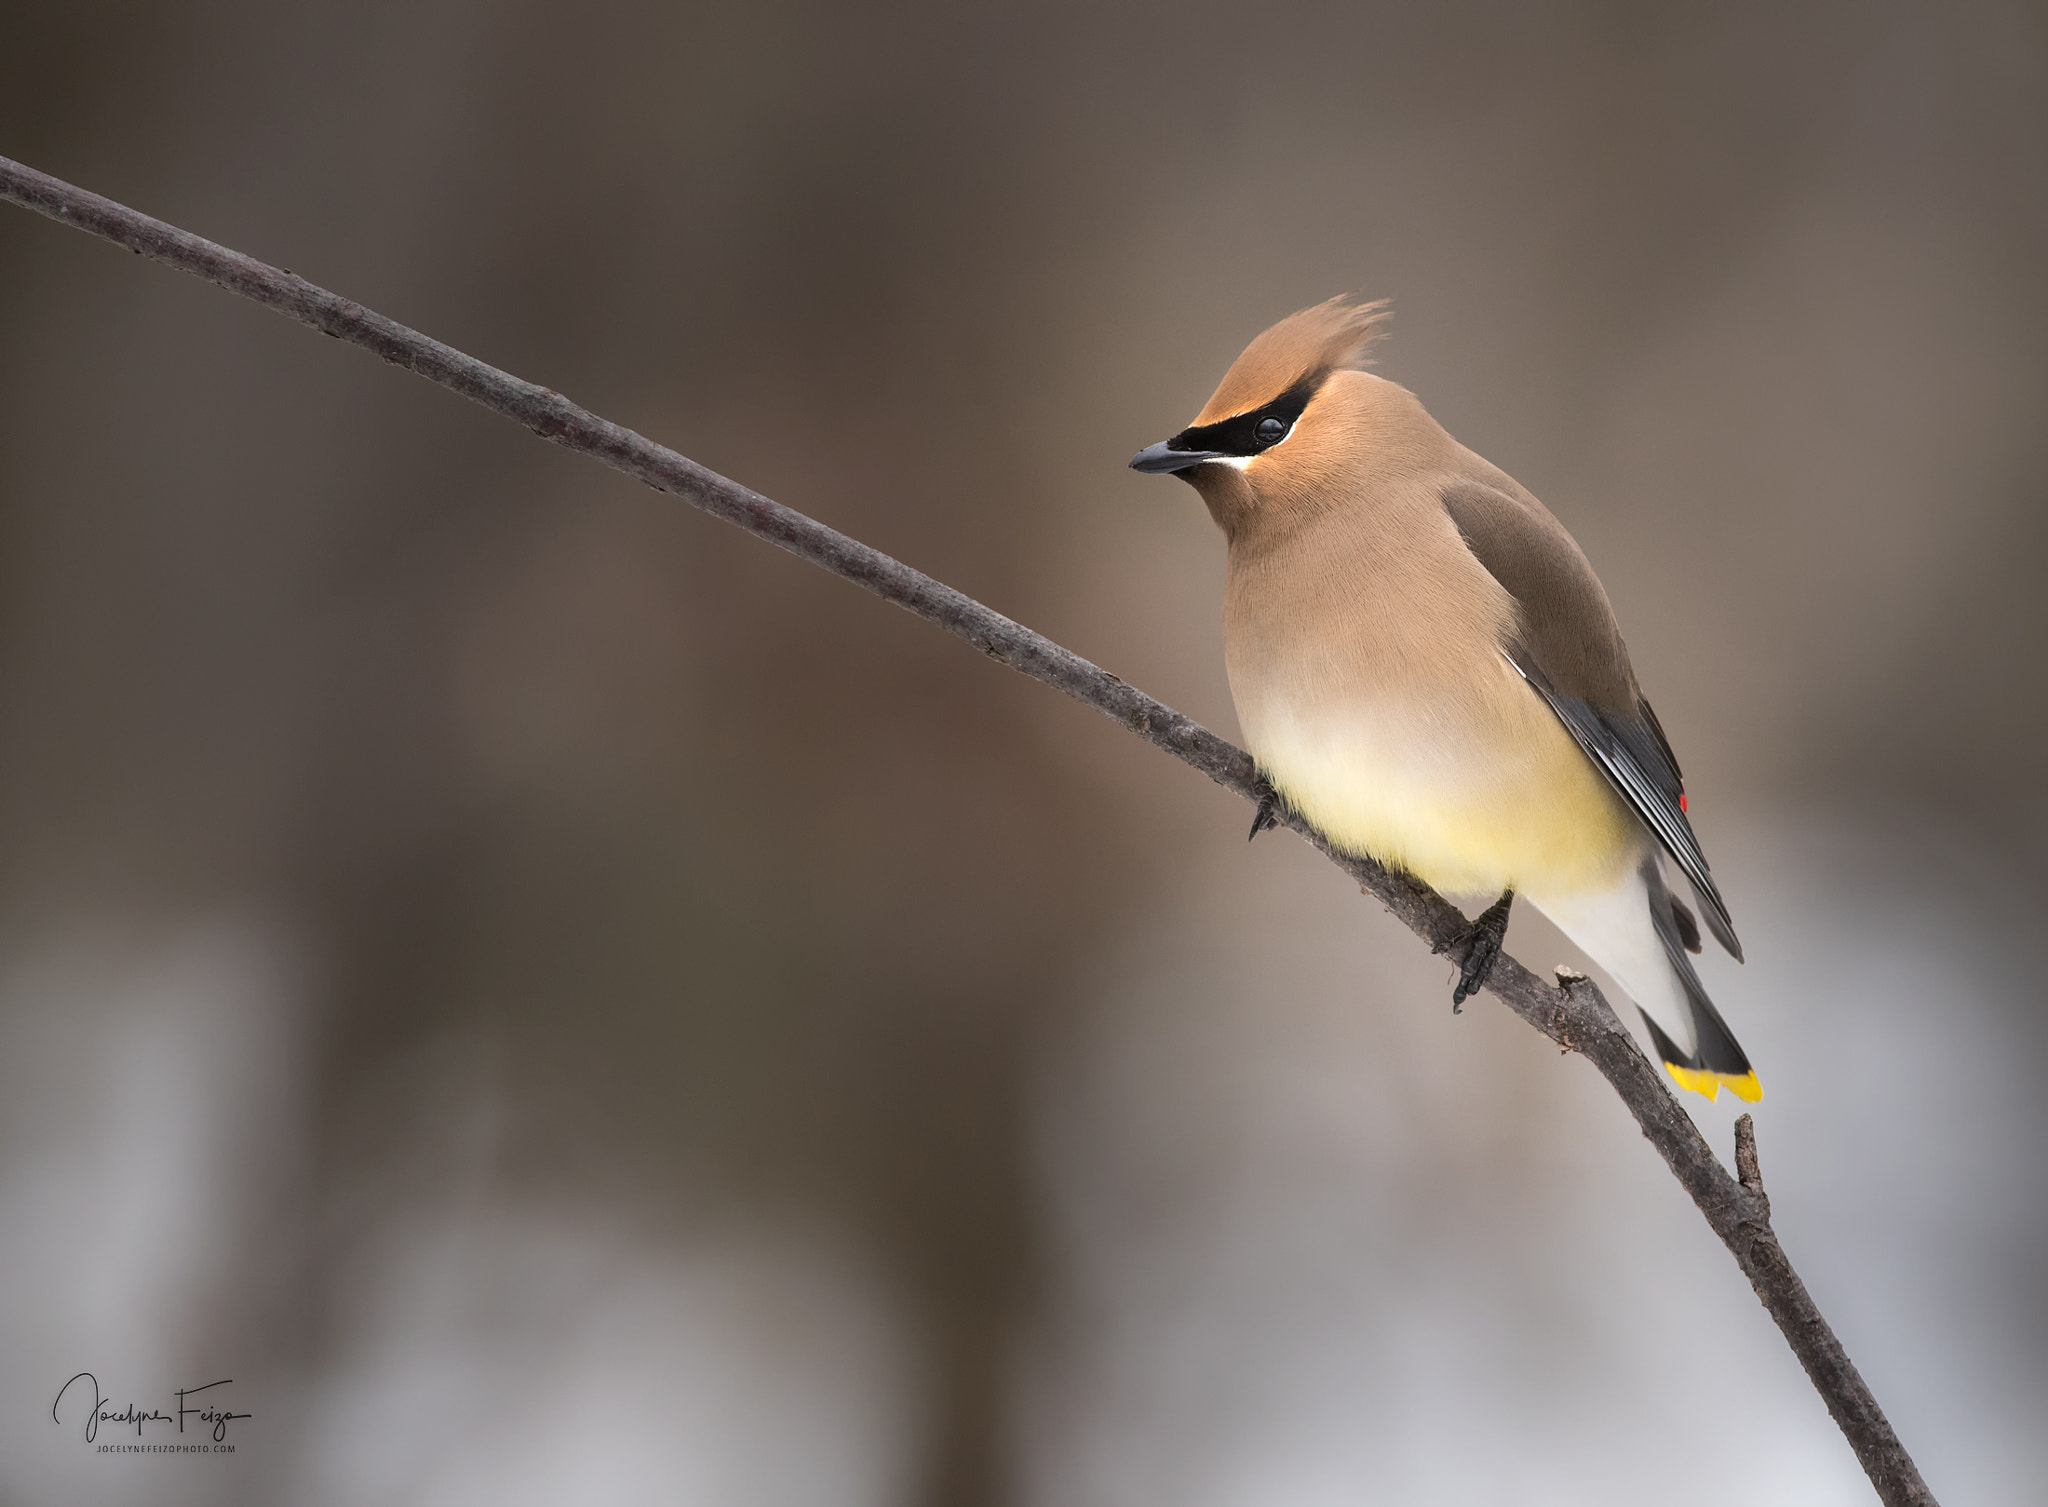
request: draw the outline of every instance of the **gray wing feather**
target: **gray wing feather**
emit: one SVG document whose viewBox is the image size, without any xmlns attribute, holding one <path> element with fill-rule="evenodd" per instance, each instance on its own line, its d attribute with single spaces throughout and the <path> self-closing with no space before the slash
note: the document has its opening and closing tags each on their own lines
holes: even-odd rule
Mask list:
<svg viewBox="0 0 2048 1507">
<path fill-rule="evenodd" d="M 1458 478 L 1442 488 L 1444 509 L 1475 559 L 1516 600 L 1522 627 L 1516 642 L 1502 647 L 1510 662 L 1543 697 L 1576 742 L 1677 863 L 1700 900 L 1709 931 L 1738 961 L 1743 955 L 1728 912 L 1682 806 L 1683 786 L 1678 764 L 1648 702 L 1640 696 L 1613 613 L 1589 563 L 1562 526 L 1532 496 L 1468 478 Z"/>
<path fill-rule="evenodd" d="M 1728 911 L 1686 814 L 1677 803 L 1683 785 L 1660 736 L 1643 737 L 1655 721 L 1633 727 L 1580 699 L 1558 693 L 1537 668 L 1511 652 L 1506 657 L 1552 709 L 1577 744 L 1597 766 L 1680 867 L 1701 903 L 1708 929 L 1738 962 L 1744 957 Z"/>
</svg>

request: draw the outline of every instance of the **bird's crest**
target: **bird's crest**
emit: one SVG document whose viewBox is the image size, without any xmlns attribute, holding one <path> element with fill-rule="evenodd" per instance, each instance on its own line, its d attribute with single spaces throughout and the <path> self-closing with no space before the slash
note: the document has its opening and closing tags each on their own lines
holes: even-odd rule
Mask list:
<svg viewBox="0 0 2048 1507">
<path fill-rule="evenodd" d="M 1299 385 L 1317 386 L 1333 371 L 1362 369 L 1370 364 L 1369 349 L 1383 337 L 1392 311 L 1388 301 L 1355 302 L 1348 294 L 1291 314 L 1256 337 L 1237 359 L 1196 421 L 1199 426 L 1254 408 Z"/>
</svg>

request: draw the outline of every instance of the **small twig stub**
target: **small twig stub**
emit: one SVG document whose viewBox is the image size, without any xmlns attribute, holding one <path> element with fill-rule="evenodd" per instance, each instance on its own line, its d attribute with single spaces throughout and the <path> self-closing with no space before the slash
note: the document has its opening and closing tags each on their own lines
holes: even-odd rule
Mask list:
<svg viewBox="0 0 2048 1507">
<path fill-rule="evenodd" d="M 1768 1202 L 1762 1182 L 1754 1123 L 1751 1113 L 1743 1113 L 1735 1123 L 1735 1162 L 1738 1180 L 1742 1187 L 1764 1203 L 1767 1215 Z"/>
</svg>

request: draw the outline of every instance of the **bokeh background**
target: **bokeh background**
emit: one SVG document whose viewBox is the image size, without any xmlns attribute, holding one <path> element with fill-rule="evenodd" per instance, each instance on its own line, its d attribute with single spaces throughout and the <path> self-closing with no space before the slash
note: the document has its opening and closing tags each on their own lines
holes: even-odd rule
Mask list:
<svg viewBox="0 0 2048 1507">
<path fill-rule="evenodd" d="M 1865 1503 L 1868 1486 L 1745 1283 L 1603 1085 L 1487 1001 L 1451 1016 L 1446 969 L 1296 841 L 1244 842 L 1245 808 L 1101 720 L 857 591 L 368 358 L 167 270 L 9 209 L 0 236 L 0 1489 L 8 1504 L 715 1504 L 719 1507 L 1319 1507 L 1355 1503 Z M 1122 467 L 1193 413 L 1243 342 L 1275 317 L 1342 290 L 1397 300 L 1380 368 L 1553 506 L 1604 573 L 1753 960 L 1708 977 L 1764 1075 L 1763 1168 L 1790 1251 L 1944 1502 L 2033 1503 L 2048 1459 L 2048 1030 L 2041 979 L 2048 611 L 2048 20 L 2038 5 L 929 4 L 9 3 L 0 8 L 0 151 L 304 274 L 578 400 L 939 575 L 1231 733 L 1217 622 L 1222 545 L 1187 489 Z M 232 1376 L 235 1457 L 96 1456 L 49 1409 L 62 1378 L 90 1367 L 116 1404 Z M 1525 908 L 1510 947 L 1538 968 L 1573 954 Z M 1733 1111 L 1689 1101 L 1724 1151 Z"/>
</svg>

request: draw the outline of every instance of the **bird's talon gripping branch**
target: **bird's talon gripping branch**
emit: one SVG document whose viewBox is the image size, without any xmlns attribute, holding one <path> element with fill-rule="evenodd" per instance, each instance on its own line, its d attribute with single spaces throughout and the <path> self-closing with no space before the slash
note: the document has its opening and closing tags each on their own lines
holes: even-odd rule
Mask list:
<svg viewBox="0 0 2048 1507">
<path fill-rule="evenodd" d="M 1447 942 L 1432 948 L 1435 953 L 1462 953 L 1459 979 L 1453 991 L 1453 1013 L 1461 1013 L 1463 1002 L 1477 993 L 1484 985 L 1503 947 L 1515 891 L 1508 889 L 1465 929 Z"/>
<path fill-rule="evenodd" d="M 1281 801 L 1278 793 L 1263 775 L 1257 781 L 1259 798 L 1254 820 L 1249 833 L 1247 841 L 1252 841 L 1263 831 L 1275 829 L 1279 824 L 1276 811 Z"/>
</svg>

